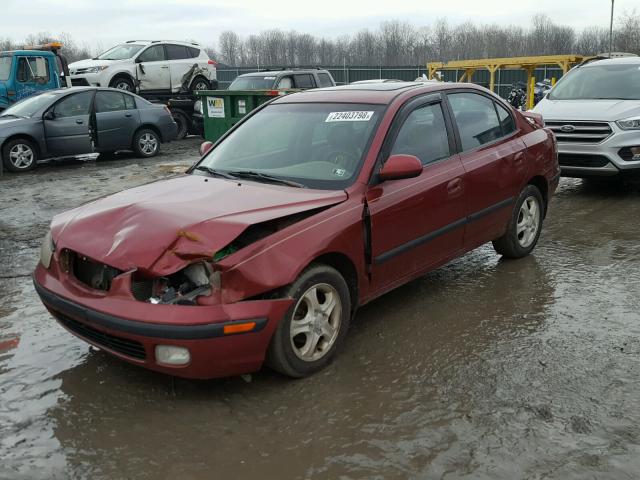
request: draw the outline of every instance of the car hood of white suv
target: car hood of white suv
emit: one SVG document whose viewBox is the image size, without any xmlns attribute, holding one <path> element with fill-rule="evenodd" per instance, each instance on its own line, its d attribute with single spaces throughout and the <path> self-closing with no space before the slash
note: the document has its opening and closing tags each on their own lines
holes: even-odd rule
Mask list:
<svg viewBox="0 0 640 480">
<path fill-rule="evenodd" d="M 640 115 L 640 101 L 636 100 L 596 100 L 592 99 L 584 100 L 556 100 L 544 98 L 534 107 L 533 111 L 542 115 L 544 119 L 549 121 L 558 120 L 576 120 L 607 121 L 611 122 L 634 116 Z"/>
<path fill-rule="evenodd" d="M 105 66 L 110 66 L 116 64 L 128 62 L 130 63 L 131 61 L 130 59 L 124 60 L 101 60 L 86 59 L 75 62 L 68 65 L 69 69 L 75 70 L 85 68 Z"/>
</svg>

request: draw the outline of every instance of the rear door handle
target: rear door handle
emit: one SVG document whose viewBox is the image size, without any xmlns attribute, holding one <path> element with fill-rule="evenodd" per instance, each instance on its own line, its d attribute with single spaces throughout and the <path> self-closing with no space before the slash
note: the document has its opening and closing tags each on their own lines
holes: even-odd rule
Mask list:
<svg viewBox="0 0 640 480">
<path fill-rule="evenodd" d="M 76 123 L 80 125 L 84 124 L 83 123 L 83 120 L 79 119 L 76 119 Z"/>
<path fill-rule="evenodd" d="M 132 114 L 131 113 L 127 113 L 126 112 L 125 117 L 132 117 Z"/>
<path fill-rule="evenodd" d="M 170 67 L 168 66 L 161 66 L 162 69 L 167 69 Z"/>
</svg>

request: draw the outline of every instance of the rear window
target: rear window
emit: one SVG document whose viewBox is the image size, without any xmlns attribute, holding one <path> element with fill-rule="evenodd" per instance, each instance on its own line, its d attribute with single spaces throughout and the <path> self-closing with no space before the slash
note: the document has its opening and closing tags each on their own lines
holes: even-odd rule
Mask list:
<svg viewBox="0 0 640 480">
<path fill-rule="evenodd" d="M 169 60 L 175 60 L 191 58 L 191 56 L 187 49 L 187 47 L 179 45 L 174 45 L 170 44 L 166 46 L 167 56 Z"/>
<path fill-rule="evenodd" d="M 329 87 L 333 86 L 333 82 L 329 74 L 325 73 L 318 73 L 319 83 L 320 81 L 320 87 Z"/>
</svg>

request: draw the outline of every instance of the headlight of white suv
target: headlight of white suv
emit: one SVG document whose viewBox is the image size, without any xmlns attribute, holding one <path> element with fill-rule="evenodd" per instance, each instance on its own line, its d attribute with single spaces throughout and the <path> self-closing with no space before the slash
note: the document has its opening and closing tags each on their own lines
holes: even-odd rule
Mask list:
<svg viewBox="0 0 640 480">
<path fill-rule="evenodd" d="M 620 120 L 615 123 L 623 130 L 640 130 L 640 116 L 635 116 L 637 117 L 632 117 L 625 119 Z"/>
<path fill-rule="evenodd" d="M 197 100 L 194 104 L 194 112 L 199 113 L 197 114 L 202 114 L 202 100 Z"/>
<path fill-rule="evenodd" d="M 87 68 L 86 73 L 98 73 L 108 68 L 108 66 L 95 66 L 97 67 L 93 67 Z"/>
<path fill-rule="evenodd" d="M 40 252 L 40 261 L 44 267 L 48 269 L 50 266 L 52 257 L 55 250 L 55 245 L 52 239 L 50 229 L 45 236 L 41 245 Z"/>
</svg>

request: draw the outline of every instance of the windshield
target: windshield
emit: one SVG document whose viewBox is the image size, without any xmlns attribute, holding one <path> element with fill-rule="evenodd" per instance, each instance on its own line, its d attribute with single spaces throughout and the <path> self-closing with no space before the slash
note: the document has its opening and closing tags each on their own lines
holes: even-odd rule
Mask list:
<svg viewBox="0 0 640 480">
<path fill-rule="evenodd" d="M 383 107 L 379 105 L 347 104 L 304 104 L 269 105 L 251 117 L 205 157 L 199 166 L 221 172 L 247 178 L 246 172 L 258 173 L 298 183 L 310 188 L 329 189 L 342 189 L 353 183 L 358 174 L 370 141 L 382 114 Z M 193 173 L 200 175 L 208 174 L 201 169 Z"/>
<path fill-rule="evenodd" d="M 272 89 L 276 78 L 275 76 L 249 76 L 245 77 L 238 77 L 229 85 L 228 90 L 265 90 Z"/>
<path fill-rule="evenodd" d="M 8 80 L 11 72 L 12 58 L 14 57 L 8 56 L 2 56 L 0 59 L 0 81 L 4 81 Z"/>
<path fill-rule="evenodd" d="M 39 110 L 53 101 L 58 96 L 51 93 L 43 93 L 38 95 L 32 96 L 16 103 L 12 106 L 1 113 L 0 116 L 4 116 L 31 117 Z"/>
<path fill-rule="evenodd" d="M 133 56 L 143 48 L 143 45 L 135 44 L 123 44 L 117 46 L 98 56 L 97 59 L 104 60 L 120 60 L 132 58 Z"/>
<path fill-rule="evenodd" d="M 576 68 L 560 81 L 550 93 L 547 98 L 557 100 L 606 99 L 640 100 L 640 64 L 599 65 L 595 65 Z"/>
</svg>

